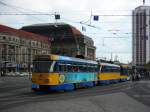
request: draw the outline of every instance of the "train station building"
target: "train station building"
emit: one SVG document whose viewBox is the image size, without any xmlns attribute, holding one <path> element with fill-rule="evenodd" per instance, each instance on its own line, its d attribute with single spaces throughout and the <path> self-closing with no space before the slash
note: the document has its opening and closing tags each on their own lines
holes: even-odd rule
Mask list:
<svg viewBox="0 0 150 112">
<path fill-rule="evenodd" d="M 0 71 L 5 70 L 5 72 L 18 71 L 28 71 L 29 67 L 33 66 L 31 65 L 33 57 L 35 54 L 46 54 L 50 53 L 50 44 L 48 38 L 49 37 L 42 36 L 28 32 L 22 30 L 18 30 L 13 28 L 7 27 L 9 26 L 0 25 L 0 68 L 2 70 Z"/>
<path fill-rule="evenodd" d="M 54 54 L 62 55 L 66 56 L 70 56 L 74 57 L 78 55 L 80 55 L 84 57 L 86 59 L 95 60 L 95 52 L 96 48 L 93 41 L 90 37 L 83 35 L 81 32 L 71 25 L 64 23 L 46 23 L 44 24 L 38 24 L 26 26 L 25 26 L 20 29 L 23 30 L 37 34 L 48 37 L 50 42 L 51 42 L 51 53 Z"/>
</svg>

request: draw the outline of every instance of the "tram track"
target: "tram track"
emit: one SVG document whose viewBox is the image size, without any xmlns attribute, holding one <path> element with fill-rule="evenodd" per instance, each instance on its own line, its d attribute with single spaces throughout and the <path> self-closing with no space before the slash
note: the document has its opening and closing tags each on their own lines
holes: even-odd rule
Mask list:
<svg viewBox="0 0 150 112">
<path fill-rule="evenodd" d="M 3 89 L 5 90 L 1 93 L 0 94 L 0 110 L 7 110 L 8 106 L 10 108 L 8 109 L 14 108 L 19 106 L 35 104 L 36 103 L 37 105 L 42 103 L 54 101 L 55 102 L 67 101 L 74 100 L 78 99 L 76 100 L 87 98 L 91 98 L 95 96 L 111 94 L 116 93 L 121 93 L 121 92 L 125 93 L 129 96 L 141 102 L 143 101 L 140 99 L 145 99 L 143 100 L 150 98 L 148 95 L 149 91 L 146 90 L 149 89 L 149 85 L 144 86 L 145 82 L 140 81 L 134 82 L 130 81 L 126 82 L 111 84 L 112 85 L 96 86 L 91 88 L 79 89 L 73 91 L 65 92 L 33 92 L 30 88 L 28 80 L 26 84 L 24 84 L 24 88 L 21 87 L 23 87 L 23 83 L 18 84 L 16 85 L 17 87 L 11 85 L 7 85 L 8 88 L 12 87 L 11 90 L 12 91 L 7 91 L 7 89 Z M 142 92 L 139 91 L 145 92 L 147 94 L 142 94 L 142 96 L 138 95 Z M 136 93 L 138 97 L 135 97 Z M 146 102 L 147 105 L 150 102 Z M 13 88 L 15 88 L 14 92 L 13 89 Z M 143 104 L 145 104 L 144 102 Z"/>
<path fill-rule="evenodd" d="M 98 86 L 91 88 L 83 89 L 79 89 L 75 91 L 66 92 L 46 93 L 36 93 L 31 91 L 27 92 L 20 91 L 20 93 L 14 93 L 11 95 L 6 95 L 0 98 L 0 102 L 4 102 L 0 105 L 0 110 L 5 109 L 8 107 L 11 108 L 12 106 L 12 108 L 16 106 L 28 104 L 33 103 L 52 101 L 57 101 L 73 99 L 80 98 L 89 97 L 98 95 L 109 94 L 117 92 L 121 92 L 122 91 L 130 86 L 130 82 L 123 82 L 125 83 L 111 84 L 113 85 L 102 86 Z"/>
</svg>

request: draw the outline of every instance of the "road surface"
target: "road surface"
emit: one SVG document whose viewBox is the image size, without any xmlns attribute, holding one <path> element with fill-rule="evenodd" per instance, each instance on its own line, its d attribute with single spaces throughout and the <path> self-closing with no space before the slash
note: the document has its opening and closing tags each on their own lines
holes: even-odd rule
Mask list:
<svg viewBox="0 0 150 112">
<path fill-rule="evenodd" d="M 67 112 L 120 112 L 150 112 L 150 81 L 148 80 L 144 80 L 133 82 L 130 81 L 121 83 L 104 86 L 97 86 L 92 88 L 84 89 L 79 89 L 75 91 L 65 92 L 50 93 L 42 92 L 33 92 L 30 87 L 31 87 L 31 82 L 28 77 L 0 77 L 0 112 Z"/>
</svg>

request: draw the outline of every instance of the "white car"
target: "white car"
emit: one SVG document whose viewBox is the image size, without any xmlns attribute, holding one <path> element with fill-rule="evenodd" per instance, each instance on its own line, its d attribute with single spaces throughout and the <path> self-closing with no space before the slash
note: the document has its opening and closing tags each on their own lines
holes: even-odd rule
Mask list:
<svg viewBox="0 0 150 112">
<path fill-rule="evenodd" d="M 28 76 L 30 74 L 27 72 L 24 72 L 20 73 L 20 76 Z"/>
</svg>

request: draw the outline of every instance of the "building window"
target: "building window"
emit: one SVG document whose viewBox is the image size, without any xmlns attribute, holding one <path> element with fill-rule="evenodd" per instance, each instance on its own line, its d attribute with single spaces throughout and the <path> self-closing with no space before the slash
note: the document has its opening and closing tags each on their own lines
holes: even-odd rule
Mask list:
<svg viewBox="0 0 150 112">
<path fill-rule="evenodd" d="M 38 47 L 41 48 L 41 44 L 42 43 L 38 42 Z"/>
<path fill-rule="evenodd" d="M 36 40 L 36 47 L 38 47 L 38 42 Z"/>
<path fill-rule="evenodd" d="M 11 41 L 11 37 L 8 37 L 8 40 Z"/>
<path fill-rule="evenodd" d="M 15 42 L 15 38 L 13 38 L 14 43 Z"/>
<path fill-rule="evenodd" d="M 6 38 L 7 37 L 3 36 L 3 40 L 6 40 Z"/>
</svg>

